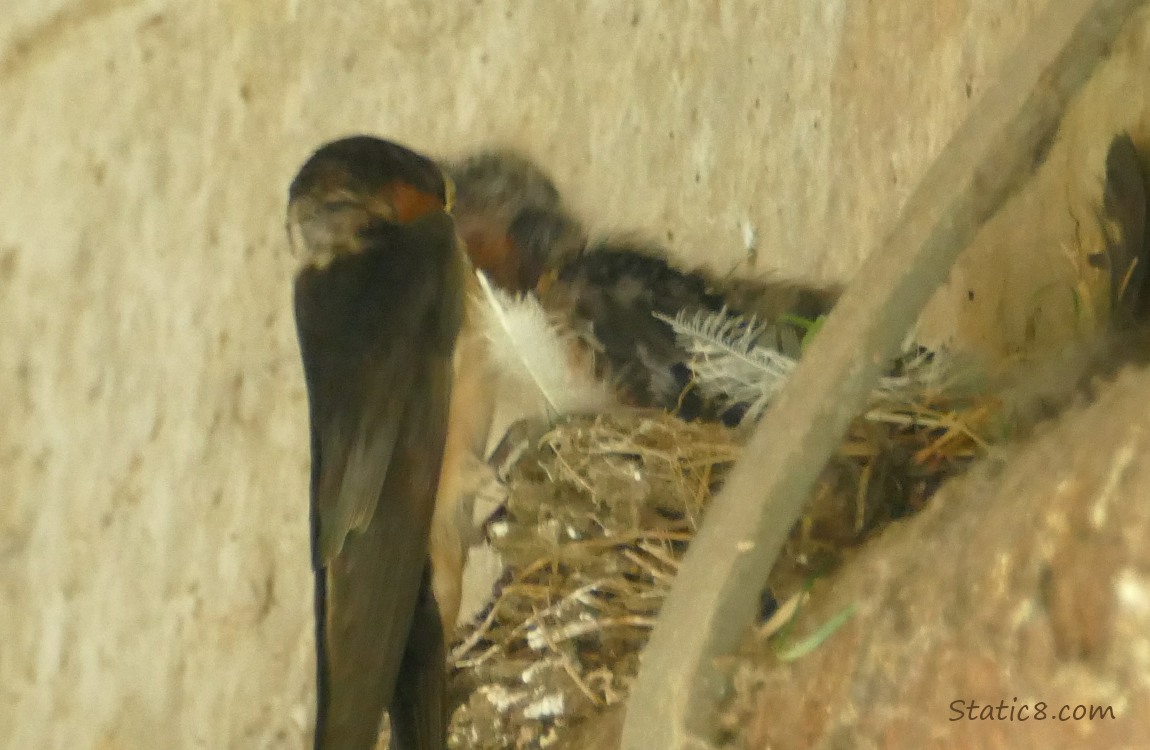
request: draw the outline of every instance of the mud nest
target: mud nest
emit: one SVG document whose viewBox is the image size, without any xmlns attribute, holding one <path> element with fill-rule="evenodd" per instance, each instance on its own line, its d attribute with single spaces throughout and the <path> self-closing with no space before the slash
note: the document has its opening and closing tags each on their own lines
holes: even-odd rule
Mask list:
<svg viewBox="0 0 1150 750">
<path fill-rule="evenodd" d="M 531 442 L 506 474 L 504 503 L 485 525 L 487 543 L 503 562 L 503 574 L 486 609 L 461 631 L 453 651 L 452 691 L 457 705 L 452 722 L 449 748 L 562 748 L 567 731 L 625 701 L 639 667 L 639 658 L 689 542 L 750 431 L 711 423 L 686 422 L 666 413 L 623 412 L 565 420 Z M 857 545 L 892 521 L 921 507 L 944 479 L 963 470 L 985 447 L 988 433 L 995 432 L 996 403 L 988 399 L 959 399 L 926 395 L 900 403 L 878 403 L 856 420 L 836 457 L 825 470 L 764 591 L 764 619 L 782 602 L 796 603 L 815 577 L 832 572 Z"/>
</svg>

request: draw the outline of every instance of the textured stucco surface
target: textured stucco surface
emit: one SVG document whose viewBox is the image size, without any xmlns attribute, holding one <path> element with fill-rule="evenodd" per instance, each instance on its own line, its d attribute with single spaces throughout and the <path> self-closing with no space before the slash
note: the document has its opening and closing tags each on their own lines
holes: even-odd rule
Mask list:
<svg viewBox="0 0 1150 750">
<path fill-rule="evenodd" d="M 289 303 L 291 266 L 281 229 L 284 192 L 295 168 L 320 141 L 359 130 L 388 135 L 433 154 L 454 155 L 491 142 L 519 146 L 548 166 L 573 205 L 594 228 L 635 230 L 666 241 L 674 253 L 726 269 L 743 259 L 752 234 L 760 270 L 841 279 L 854 270 L 1042 4 L 1039 0 L 941 0 L 934 2 L 619 2 L 600 0 L 574 5 L 487 0 L 444 5 L 391 1 L 339 5 L 259 0 L 214 5 L 171 0 L 6 0 L 0 17 L 0 320 L 0 746 L 18 748 L 302 748 L 311 720 L 310 580 L 306 552 L 306 414 Z M 1098 190 L 1098 174 L 1111 129 L 1144 121 L 1144 100 L 1127 92 L 1150 58 L 1141 33 L 1128 35 L 1077 107 L 1033 190 L 987 231 L 935 308 L 941 336 L 955 313 L 985 349 L 1000 351 L 1025 316 L 1007 303 L 1021 298 L 1004 279 L 1033 283 L 1030 247 L 1059 248 L 1074 235 L 1072 221 L 1037 221 Z M 1043 256 L 1038 276 L 1059 276 L 1057 262 Z M 978 305 L 965 307 L 967 284 L 978 290 Z"/>
</svg>

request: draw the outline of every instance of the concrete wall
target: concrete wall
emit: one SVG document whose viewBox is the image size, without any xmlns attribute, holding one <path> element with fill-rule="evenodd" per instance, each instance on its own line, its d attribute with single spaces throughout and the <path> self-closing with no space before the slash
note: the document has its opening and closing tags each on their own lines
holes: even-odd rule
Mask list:
<svg viewBox="0 0 1150 750">
<path fill-rule="evenodd" d="M 158 0 L 6 0 L 0 11 L 0 536 L 0 746 L 16 748 L 302 748 L 311 718 L 310 581 L 306 549 L 306 414 L 289 301 L 291 266 L 282 229 L 286 184 L 312 147 L 355 130 L 388 135 L 433 154 L 454 155 L 487 143 L 513 144 L 539 157 L 592 227 L 639 229 L 689 258 L 727 269 L 744 258 L 752 234 L 761 270 L 831 279 L 853 272 L 1040 7 L 1040 0 L 938 0 L 934 2 L 588 2 L 580 4 L 478 0 L 445 5 L 394 0 L 333 4 L 257 0 L 215 4 Z M 1021 278 L 1034 266 L 1025 248 L 1067 237 L 1066 221 L 1040 231 L 1034 216 L 1071 195 L 1066 179 L 1085 153 L 1099 174 L 1110 129 L 1144 121 L 1143 99 L 1125 93 L 1150 59 L 1140 32 L 1121 42 L 1107 80 L 1083 96 L 1076 128 L 1052 151 L 1048 191 L 1018 201 L 1031 220 L 994 229 L 935 316 L 952 319 L 969 284 L 981 284 L 973 323 L 988 350 L 1007 349 L 995 300 L 1018 297 L 1001 283 L 1004 253 Z M 1096 198 L 1097 173 L 1073 182 Z"/>
</svg>

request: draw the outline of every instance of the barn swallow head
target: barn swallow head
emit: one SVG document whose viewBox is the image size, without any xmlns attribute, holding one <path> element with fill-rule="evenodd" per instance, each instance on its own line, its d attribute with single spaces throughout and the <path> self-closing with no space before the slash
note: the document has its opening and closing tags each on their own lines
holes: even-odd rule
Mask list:
<svg viewBox="0 0 1150 750">
<path fill-rule="evenodd" d="M 367 136 L 355 136 L 333 142 L 319 149 L 302 167 L 290 186 L 287 221 L 292 247 L 302 265 L 323 269 L 341 254 L 360 253 L 364 246 L 364 230 L 377 223 L 409 224 L 434 211 L 451 211 L 454 187 L 434 162 L 399 145 Z"/>
<path fill-rule="evenodd" d="M 529 158 L 513 150 L 491 150 L 482 152 L 446 167 L 458 187 L 458 204 L 454 213 L 458 229 L 475 266 L 484 271 L 497 286 L 511 291 L 525 292 L 533 289 L 542 275 L 581 251 L 587 241 L 583 229 L 567 211 L 551 178 Z"/>
</svg>

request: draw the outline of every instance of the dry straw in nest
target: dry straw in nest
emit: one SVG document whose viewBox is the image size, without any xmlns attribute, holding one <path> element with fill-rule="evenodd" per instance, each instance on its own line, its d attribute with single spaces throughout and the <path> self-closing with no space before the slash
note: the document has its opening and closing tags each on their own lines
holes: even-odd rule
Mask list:
<svg viewBox="0 0 1150 750">
<path fill-rule="evenodd" d="M 688 544 L 708 504 L 739 452 L 744 431 L 707 423 L 688 423 L 665 413 L 625 412 L 565 420 L 530 445 L 507 476 L 505 506 L 487 525 L 487 538 L 506 566 L 488 608 L 462 632 L 454 651 L 456 693 L 463 701 L 453 717 L 451 748 L 527 748 L 556 746 L 568 728 L 624 701 L 638 668 L 638 658 Z M 816 575 L 831 571 L 847 549 L 884 524 L 919 507 L 943 479 L 963 469 L 980 450 L 995 404 L 987 400 L 959 402 L 936 394 L 889 391 L 852 428 L 836 460 L 828 467 L 771 580 L 772 592 L 782 601 Z"/>
</svg>

